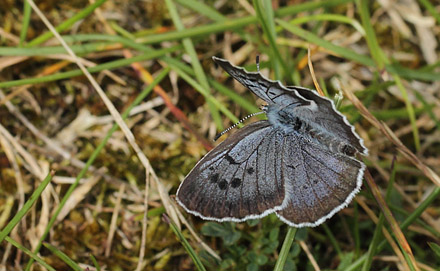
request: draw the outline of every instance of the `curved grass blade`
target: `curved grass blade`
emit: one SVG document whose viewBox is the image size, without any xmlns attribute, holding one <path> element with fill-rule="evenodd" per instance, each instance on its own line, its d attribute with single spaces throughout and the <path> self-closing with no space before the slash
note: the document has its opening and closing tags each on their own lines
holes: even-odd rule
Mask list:
<svg viewBox="0 0 440 271">
<path fill-rule="evenodd" d="M 55 271 L 57 270 L 48 264 L 42 259 L 31 251 L 22 245 L 11 238 L 7 236 L 5 238 L 6 242 L 7 241 L 17 248 L 21 251 L 25 253 L 32 258 L 37 262 L 50 271 Z"/>
<path fill-rule="evenodd" d="M 74 270 L 77 271 L 83 271 L 83 269 L 75 262 L 71 259 L 64 253 L 58 249 L 54 246 L 46 242 L 42 244 L 47 248 L 55 255 L 59 258 L 70 267 Z"/>
<path fill-rule="evenodd" d="M 186 250 L 193 261 L 197 269 L 197 270 L 202 271 L 206 271 L 206 270 L 202 263 L 200 259 L 189 243 L 183 235 L 182 233 L 170 219 L 164 213 L 163 218 L 163 220 L 168 224 L 179 240 L 182 244 L 185 249 Z"/>
<path fill-rule="evenodd" d="M 55 173 L 54 171 L 51 171 L 46 177 L 38 186 L 31 196 L 26 202 L 23 206 L 11 220 L 3 229 L 0 233 L 0 244 L 5 238 L 14 228 L 21 220 L 27 213 L 39 197 L 49 183 L 52 179 L 52 178 Z"/>
</svg>

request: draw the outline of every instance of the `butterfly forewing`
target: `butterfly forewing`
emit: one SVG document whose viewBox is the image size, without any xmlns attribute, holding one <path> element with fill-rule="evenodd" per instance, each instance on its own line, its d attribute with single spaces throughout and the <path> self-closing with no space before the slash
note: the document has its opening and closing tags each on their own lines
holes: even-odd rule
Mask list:
<svg viewBox="0 0 440 271">
<path fill-rule="evenodd" d="M 267 121 L 261 121 L 246 126 L 228 138 L 205 156 L 198 163 L 185 179 L 179 188 L 177 195 L 178 202 L 189 212 L 206 219 L 221 221 L 240 221 L 251 218 L 261 217 L 280 209 L 285 198 L 283 181 L 277 176 L 276 171 L 282 170 L 273 163 L 278 159 L 277 155 L 281 154 L 281 144 L 275 146 L 273 140 L 275 132 Z"/>
<path fill-rule="evenodd" d="M 279 81 L 273 81 L 263 77 L 260 73 L 256 72 L 248 72 L 243 68 L 232 65 L 229 61 L 215 57 L 212 59 L 225 70 L 232 77 L 254 93 L 256 95 L 265 101 L 269 104 L 278 104 L 282 106 L 286 106 L 294 104 L 303 105 L 310 105 L 310 101 L 303 98 L 299 95 L 293 95 L 288 91 L 283 91 L 284 88 Z"/>
</svg>

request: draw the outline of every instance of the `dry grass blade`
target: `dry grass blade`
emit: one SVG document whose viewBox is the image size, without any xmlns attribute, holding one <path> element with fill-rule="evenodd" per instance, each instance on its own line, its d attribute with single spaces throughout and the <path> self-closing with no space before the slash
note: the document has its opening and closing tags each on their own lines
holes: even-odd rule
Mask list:
<svg viewBox="0 0 440 271">
<path fill-rule="evenodd" d="M 136 268 L 136 271 L 141 271 L 144 266 L 143 267 L 143 262 L 145 254 L 147 237 L 146 236 L 147 230 L 147 226 L 148 216 L 147 218 L 148 210 L 148 199 L 150 183 L 150 176 L 146 170 L 145 175 L 146 175 L 145 184 L 145 189 L 144 194 L 145 192 L 144 201 L 144 212 L 142 220 L 142 231 L 140 248 L 139 253 L 139 257 L 138 264 Z"/>
<path fill-rule="evenodd" d="M 125 191 L 125 185 L 121 185 L 119 189 L 117 196 L 117 199 L 113 210 L 110 227 L 109 230 L 106 243 L 105 254 L 106 257 L 109 257 L 112 245 L 114 235 L 116 231 L 116 227 L 117 221 L 121 207 L 121 203 L 122 197 Z"/>
<path fill-rule="evenodd" d="M 317 262 L 307 246 L 307 244 L 303 241 L 299 241 L 299 243 L 301 247 L 304 251 L 306 253 L 307 257 L 311 263 L 315 271 L 319 271 L 321 270 Z"/>
<path fill-rule="evenodd" d="M 412 250 L 400 228 L 399 225 L 394 217 L 387 204 L 382 196 L 378 187 L 374 181 L 369 171 L 367 169 L 365 172 L 365 178 L 368 184 L 371 189 L 372 193 L 379 205 L 385 217 L 390 225 L 397 240 L 399 244 L 409 257 L 413 267 L 414 267 L 414 270 L 420 270 L 417 265 Z"/>
<path fill-rule="evenodd" d="M 408 265 L 406 262 L 403 254 L 399 248 L 398 244 L 397 244 L 388 230 L 384 227 L 383 226 L 382 232 L 388 243 L 399 260 L 399 262 L 403 264 L 405 270 L 410 270 Z M 364 200 L 357 197 L 356 200 L 357 202 L 363 209 L 374 223 L 377 225 L 379 220 L 377 216 L 375 215 L 373 210 L 366 204 Z"/>
<path fill-rule="evenodd" d="M 368 120 L 371 124 L 377 128 L 394 144 L 399 152 L 413 164 L 422 171 L 424 175 L 432 181 L 435 185 L 440 186 L 440 177 L 431 169 L 427 166 L 412 152 L 403 144 L 386 124 L 376 119 L 362 103 L 353 93 L 346 88 L 344 88 L 344 92 L 346 96 L 353 104 L 359 111 L 364 118 Z"/>
<path fill-rule="evenodd" d="M 425 175 L 438 185 L 440 184 L 438 176 L 430 169 L 425 165 L 411 152 L 401 142 L 392 132 L 386 124 L 377 120 L 350 90 L 345 90 L 344 92 L 348 98 L 358 109 L 363 116 L 367 119 L 376 127 L 382 131 L 405 157 L 425 173 Z M 365 176 L 368 183 L 371 188 L 374 195 L 386 218 L 390 224 L 396 237 L 399 241 L 399 243 L 404 251 L 408 254 L 415 270 L 419 270 L 415 259 L 411 249 L 406 239 L 383 198 L 377 186 L 368 170 L 367 169 Z"/>
<path fill-rule="evenodd" d="M 311 60 L 311 55 L 310 44 L 307 51 L 307 59 L 310 72 L 311 77 L 312 75 L 313 82 L 315 86 L 316 90 L 321 96 L 326 96 L 319 85 L 318 81 L 317 81 L 313 66 L 313 64 Z"/>
</svg>

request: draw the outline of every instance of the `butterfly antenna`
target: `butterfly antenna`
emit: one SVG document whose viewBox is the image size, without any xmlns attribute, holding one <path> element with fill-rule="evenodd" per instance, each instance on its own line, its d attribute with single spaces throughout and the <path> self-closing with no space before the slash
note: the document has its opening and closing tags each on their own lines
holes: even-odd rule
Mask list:
<svg viewBox="0 0 440 271">
<path fill-rule="evenodd" d="M 238 125 L 240 124 L 247 119 L 256 115 L 262 114 L 266 112 L 265 111 L 261 111 L 259 112 L 253 113 L 243 118 L 233 125 L 221 132 L 215 136 L 214 141 L 216 141 L 223 135 L 233 129 Z"/>
<path fill-rule="evenodd" d="M 260 72 L 260 59 L 258 54 L 256 57 L 256 60 L 257 72 Z"/>
</svg>

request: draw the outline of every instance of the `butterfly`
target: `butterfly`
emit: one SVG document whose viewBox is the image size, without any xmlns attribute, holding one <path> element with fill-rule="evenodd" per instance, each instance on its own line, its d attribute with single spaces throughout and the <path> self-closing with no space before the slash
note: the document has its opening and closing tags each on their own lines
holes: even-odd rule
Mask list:
<svg viewBox="0 0 440 271">
<path fill-rule="evenodd" d="M 228 74 L 268 104 L 264 108 L 268 120 L 258 121 L 245 126 L 230 136 L 204 156 L 189 173 L 179 187 L 176 196 L 177 201 L 187 212 L 207 220 L 242 222 L 249 219 L 256 219 L 274 213 L 284 222 L 293 227 L 313 227 L 320 224 L 348 205 L 361 188 L 365 164 L 356 158 L 358 154 L 367 155 L 368 151 L 363 142 L 345 116 L 338 112 L 332 100 L 319 95 L 313 90 L 296 86 L 284 86 L 278 81 L 269 80 L 259 72 L 247 72 L 244 68 L 235 66 L 228 61 L 214 56 L 213 61 L 223 68 Z"/>
</svg>

